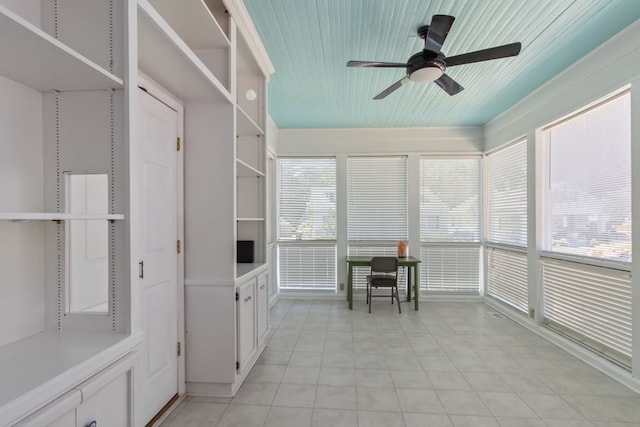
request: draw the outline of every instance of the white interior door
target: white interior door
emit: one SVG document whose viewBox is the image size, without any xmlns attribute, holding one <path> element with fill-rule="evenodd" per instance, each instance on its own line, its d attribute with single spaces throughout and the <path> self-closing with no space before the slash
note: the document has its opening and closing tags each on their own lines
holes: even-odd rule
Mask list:
<svg viewBox="0 0 640 427">
<path fill-rule="evenodd" d="M 140 233 L 142 303 L 144 339 L 143 362 L 143 380 L 144 418 L 147 423 L 178 391 L 178 357 L 177 352 L 178 332 L 178 297 L 177 292 L 178 256 L 176 246 L 178 235 L 177 221 L 178 203 L 178 182 L 177 178 L 178 160 L 176 141 L 178 134 L 178 116 L 177 112 L 144 91 L 140 90 L 139 133 L 138 143 L 142 154 L 140 168 L 142 191 L 139 200 L 142 223 L 137 225 Z"/>
</svg>

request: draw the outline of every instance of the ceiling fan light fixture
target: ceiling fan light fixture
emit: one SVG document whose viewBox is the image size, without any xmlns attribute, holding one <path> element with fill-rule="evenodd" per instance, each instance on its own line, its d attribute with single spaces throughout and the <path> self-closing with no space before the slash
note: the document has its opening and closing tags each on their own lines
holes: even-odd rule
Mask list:
<svg viewBox="0 0 640 427">
<path fill-rule="evenodd" d="M 414 71 L 409 75 L 409 79 L 414 82 L 419 83 L 425 83 L 432 82 L 439 79 L 444 73 L 444 70 L 436 64 L 431 64 L 421 68 Z"/>
</svg>

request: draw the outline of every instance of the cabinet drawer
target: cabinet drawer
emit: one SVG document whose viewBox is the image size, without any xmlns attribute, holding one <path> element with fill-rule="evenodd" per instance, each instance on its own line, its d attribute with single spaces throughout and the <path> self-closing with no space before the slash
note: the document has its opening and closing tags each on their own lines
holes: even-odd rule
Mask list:
<svg viewBox="0 0 640 427">
<path fill-rule="evenodd" d="M 78 387 L 82 395 L 82 403 L 77 409 L 77 427 L 88 427 L 92 421 L 96 421 L 96 427 L 115 426 L 128 426 L 132 425 L 130 418 L 131 390 L 131 372 L 137 354 L 131 354 L 88 380 Z"/>
<path fill-rule="evenodd" d="M 124 373 L 93 394 L 77 408 L 77 427 L 89 427 L 92 421 L 96 422 L 96 427 L 128 426 L 132 425 L 130 421 L 129 412 L 130 390 L 129 385 L 128 374 Z"/>
<path fill-rule="evenodd" d="M 76 425 L 75 408 L 81 403 L 81 394 L 79 390 L 72 390 L 43 407 L 25 419 L 15 425 L 17 427 L 72 427 Z"/>
</svg>

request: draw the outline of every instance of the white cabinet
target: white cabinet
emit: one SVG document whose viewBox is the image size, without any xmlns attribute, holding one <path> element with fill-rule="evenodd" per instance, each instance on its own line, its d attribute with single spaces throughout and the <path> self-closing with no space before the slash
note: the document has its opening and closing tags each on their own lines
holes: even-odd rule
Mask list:
<svg viewBox="0 0 640 427">
<path fill-rule="evenodd" d="M 269 325 L 269 295 L 268 274 L 261 274 L 257 279 L 257 294 L 256 311 L 257 319 L 256 326 L 257 324 L 256 336 L 258 345 L 260 345 L 264 342 Z"/>
<path fill-rule="evenodd" d="M 237 333 L 239 370 L 246 370 L 247 362 L 257 348 L 256 334 L 256 279 L 254 278 L 246 283 L 238 287 L 238 301 L 237 305 L 238 321 Z"/>
<path fill-rule="evenodd" d="M 132 417 L 133 395 L 133 370 L 137 355 L 134 353 L 115 363 L 74 388 L 52 402 L 41 408 L 16 424 L 16 427 L 89 427 L 94 423 L 95 427 L 122 426 L 124 427 L 133 425 Z"/>
<path fill-rule="evenodd" d="M 238 287 L 221 285 L 194 285 L 186 286 L 186 386 L 188 394 L 206 396 L 229 397 L 234 395 L 257 360 L 266 343 L 265 337 L 268 326 L 268 307 L 266 277 L 266 266 L 262 266 L 255 275 L 247 275 Z"/>
</svg>

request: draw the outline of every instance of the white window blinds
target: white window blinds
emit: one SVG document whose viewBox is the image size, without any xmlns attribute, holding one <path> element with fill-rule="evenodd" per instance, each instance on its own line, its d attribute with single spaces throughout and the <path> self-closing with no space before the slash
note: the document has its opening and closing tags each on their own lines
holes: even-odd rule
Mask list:
<svg viewBox="0 0 640 427">
<path fill-rule="evenodd" d="M 558 260 L 543 259 L 544 323 L 619 363 L 629 367 L 632 352 L 631 341 L 631 278 L 628 272 Z"/>
<path fill-rule="evenodd" d="M 422 261 L 420 265 L 420 288 L 429 292 L 478 294 L 480 282 L 480 243 L 480 157 L 423 157 L 420 161 L 420 257 Z"/>
<path fill-rule="evenodd" d="M 488 241 L 494 243 L 504 244 L 523 247 L 527 247 L 527 141 L 523 140 L 488 154 L 486 158 L 487 178 L 487 189 Z"/>
<path fill-rule="evenodd" d="M 334 290 L 336 287 L 336 244 L 306 244 L 300 243 L 298 244 L 280 244 L 278 248 L 279 280 L 279 286 L 281 290 L 302 289 L 327 289 Z"/>
<path fill-rule="evenodd" d="M 315 290 L 336 289 L 336 163 L 335 158 L 278 158 L 278 269 L 279 288 L 283 290 L 292 289 L 311 289 Z"/>
<path fill-rule="evenodd" d="M 547 161 L 544 216 L 544 235 L 543 248 L 547 251 L 626 262 L 631 261 L 631 126 L 630 93 L 624 92 L 545 130 Z"/>
<path fill-rule="evenodd" d="M 456 293 L 479 294 L 479 282 L 480 248 L 479 244 L 468 245 L 421 245 L 420 256 L 422 262 L 420 266 L 420 284 L 421 290 L 444 293 Z"/>
<path fill-rule="evenodd" d="M 266 238 L 267 244 L 272 244 L 274 235 L 273 230 L 274 225 L 273 221 L 274 215 L 273 197 L 275 190 L 276 179 L 275 158 L 269 157 L 267 161 L 267 170 L 266 193 Z"/>
<path fill-rule="evenodd" d="M 279 219 L 278 236 L 279 241 L 300 240 L 335 240 L 336 236 L 336 163 L 334 158 L 278 158 L 278 215 Z"/>
<path fill-rule="evenodd" d="M 526 253 L 512 251 L 495 248 L 488 248 L 488 275 L 487 294 L 504 302 L 524 313 L 528 312 L 528 294 L 527 257 Z"/>
<path fill-rule="evenodd" d="M 375 240 L 380 241 L 389 240 L 396 241 L 407 238 L 407 157 L 349 157 L 348 162 L 348 181 L 347 232 L 349 241 Z"/>
<path fill-rule="evenodd" d="M 421 178 L 420 195 L 421 241 L 426 242 L 441 241 L 453 241 L 476 242 L 480 240 L 480 158 L 422 158 L 420 173 Z"/>
</svg>

